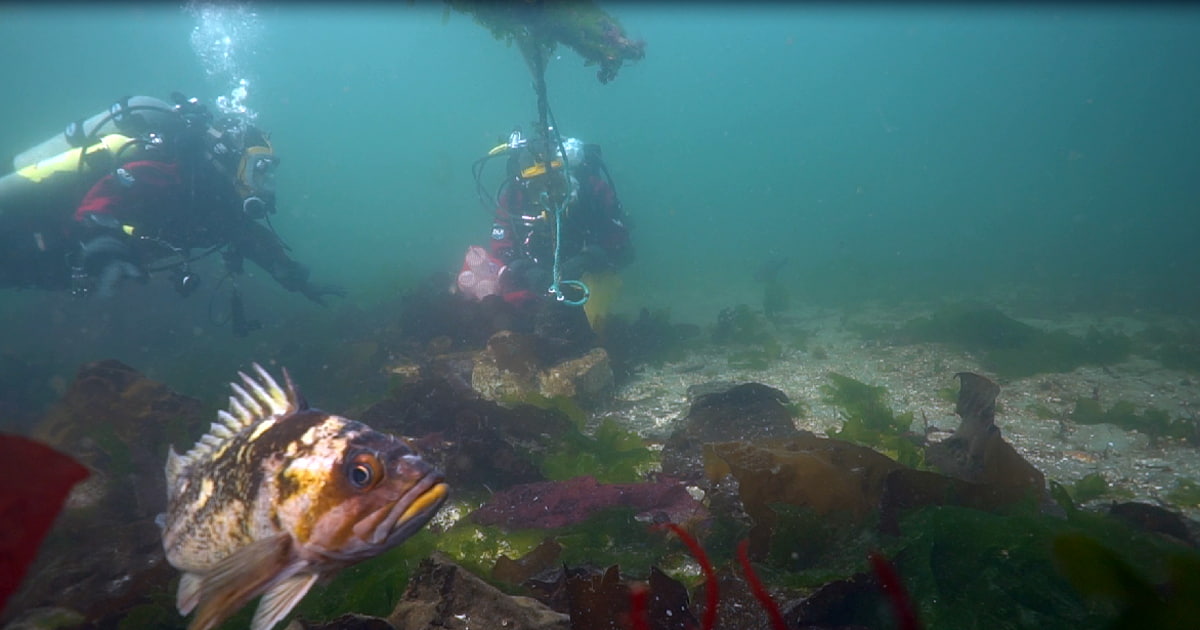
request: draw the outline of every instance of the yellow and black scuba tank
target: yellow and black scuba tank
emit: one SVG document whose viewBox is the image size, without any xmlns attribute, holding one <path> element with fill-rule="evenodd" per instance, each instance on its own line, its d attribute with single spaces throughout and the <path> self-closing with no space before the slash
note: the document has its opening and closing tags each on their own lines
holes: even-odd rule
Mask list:
<svg viewBox="0 0 1200 630">
<path fill-rule="evenodd" d="M 72 197 L 80 198 L 94 182 L 124 163 L 146 157 L 148 150 L 156 145 L 149 134 L 172 134 L 182 122 L 175 110 L 165 102 L 152 97 L 135 96 L 114 103 L 108 110 L 68 125 L 63 132 L 17 155 L 13 161 L 13 171 L 0 178 L 0 216 L 27 213 L 39 213 L 62 204 Z M 154 137 L 161 144 L 161 136 Z"/>
<path fill-rule="evenodd" d="M 145 96 L 133 96 L 116 101 L 106 110 L 84 119 L 69 123 L 62 132 L 17 155 L 13 160 L 13 169 L 18 170 L 61 154 L 71 149 L 93 145 L 99 138 L 116 132 L 133 138 L 153 131 L 161 133 L 169 130 L 172 125 L 178 124 L 178 115 L 171 105 L 157 98 Z"/>
</svg>

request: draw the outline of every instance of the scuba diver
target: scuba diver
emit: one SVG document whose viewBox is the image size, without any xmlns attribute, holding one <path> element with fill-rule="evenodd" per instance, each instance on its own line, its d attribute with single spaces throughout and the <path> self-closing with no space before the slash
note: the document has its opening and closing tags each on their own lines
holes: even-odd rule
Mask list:
<svg viewBox="0 0 1200 630">
<path fill-rule="evenodd" d="M 575 138 L 547 142 L 542 139 L 529 141 L 517 130 L 512 133 L 507 143 L 495 147 L 487 156 L 508 155 L 507 174 L 493 203 L 479 182 L 482 160 L 476 165 L 476 181 L 482 200 L 495 208 L 489 251 L 489 261 L 495 273 L 495 291 L 511 302 L 521 302 L 540 296 L 553 295 L 560 302 L 581 305 L 587 301 L 586 286 L 579 281 L 584 275 L 618 270 L 631 262 L 633 255 L 626 217 L 598 145 L 585 143 Z M 555 157 L 549 164 L 541 157 L 549 151 L 538 151 L 541 146 L 551 146 Z M 480 252 L 468 251 L 467 266 L 478 260 Z"/>
<path fill-rule="evenodd" d="M 311 283 L 307 267 L 289 257 L 289 249 L 272 228 L 269 216 L 275 212 L 275 170 L 279 166 L 267 134 L 242 119 L 227 117 L 215 120 L 203 104 L 174 92 L 174 106 L 152 97 L 134 96 L 113 104 L 107 111 L 69 125 L 65 132 L 15 157 L 13 172 L 0 178 L 0 287 L 70 290 L 76 296 L 110 296 L 119 282 L 128 278 L 145 282 L 150 273 L 170 272 L 176 290 L 185 297 L 196 289 L 200 280 L 190 269 L 191 262 L 220 251 L 228 278 L 242 272 L 242 261 L 247 258 L 269 273 L 282 286 L 322 305 L 327 295 L 345 295 L 340 287 Z M 243 333 L 255 323 L 244 319 L 235 283 L 232 320 L 242 319 Z"/>
<path fill-rule="evenodd" d="M 631 262 L 633 256 L 627 220 L 598 147 L 573 138 L 561 139 L 550 125 L 547 133 L 531 140 L 515 130 L 508 139 L 475 163 L 473 170 L 480 201 L 494 213 L 490 245 L 469 247 L 456 282 L 457 293 L 483 305 L 502 299 L 496 312 L 515 311 L 507 320 L 510 331 L 531 332 L 539 339 L 539 354 L 547 365 L 590 349 L 620 283 L 616 271 Z M 493 199 L 480 181 L 486 161 L 499 156 L 507 156 L 507 174 Z"/>
</svg>

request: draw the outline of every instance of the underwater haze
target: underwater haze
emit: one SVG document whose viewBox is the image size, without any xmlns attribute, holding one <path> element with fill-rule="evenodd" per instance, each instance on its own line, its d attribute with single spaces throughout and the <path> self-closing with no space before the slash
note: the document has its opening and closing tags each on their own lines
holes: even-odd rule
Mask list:
<svg viewBox="0 0 1200 630">
<path fill-rule="evenodd" d="M 633 227 L 637 261 L 625 271 L 618 311 L 670 308 L 673 320 L 709 325 L 722 307 L 761 300 L 755 276 L 764 265 L 776 265 L 794 303 L 849 307 L 864 301 L 934 300 L 1004 291 L 1071 298 L 1076 306 L 1110 310 L 1190 312 L 1197 309 L 1200 223 L 1200 13 L 1192 6 L 1052 5 L 1016 6 L 618 3 L 605 5 L 632 37 L 646 40 L 646 56 L 604 86 L 571 50 L 559 48 L 547 71 L 550 104 L 564 134 L 600 144 Z M 470 166 L 513 129 L 537 119 L 531 76 L 520 54 L 465 15 L 432 3 L 227 5 L 217 17 L 236 25 L 224 67 L 191 38 L 205 18 L 195 4 L 43 4 L 0 6 L 0 52 L 7 61 L 0 113 L 0 153 L 14 155 L 126 95 L 183 93 L 211 103 L 242 79 L 250 81 L 246 99 L 281 157 L 277 230 L 317 278 L 346 286 L 348 297 L 323 310 L 267 282 L 255 283 L 247 304 L 269 331 L 242 341 L 211 330 L 209 292 L 220 276 L 214 271 L 198 294 L 182 300 L 164 282 L 121 294 L 139 299 L 137 309 L 27 291 L 0 292 L 5 351 L 61 366 L 113 356 L 153 372 L 154 359 L 219 352 L 229 367 L 280 352 L 270 328 L 291 339 L 325 335 L 436 271 L 457 271 L 468 244 L 487 244 L 492 214 L 477 199 Z M 218 391 L 230 370 L 216 368 L 197 394 Z"/>
</svg>

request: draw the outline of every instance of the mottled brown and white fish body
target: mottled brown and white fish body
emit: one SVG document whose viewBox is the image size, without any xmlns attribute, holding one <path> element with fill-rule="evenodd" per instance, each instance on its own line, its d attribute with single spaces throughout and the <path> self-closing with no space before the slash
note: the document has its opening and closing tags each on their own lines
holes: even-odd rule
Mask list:
<svg viewBox="0 0 1200 630">
<path fill-rule="evenodd" d="M 171 565 L 183 572 L 177 596 L 177 608 L 185 615 L 197 609 L 191 630 L 209 630 L 262 593 L 251 629 L 268 630 L 291 611 L 319 578 L 392 548 L 420 529 L 436 512 L 448 494 L 442 474 L 417 456 L 404 440 L 374 430 L 360 422 L 308 408 L 288 377 L 285 392 L 260 365 L 253 365 L 259 379 L 240 373 L 242 384 L 234 383 L 228 411 L 220 411 L 218 421 L 184 456 L 170 450 L 166 467 L 169 506 L 162 520 L 164 550 Z"/>
</svg>

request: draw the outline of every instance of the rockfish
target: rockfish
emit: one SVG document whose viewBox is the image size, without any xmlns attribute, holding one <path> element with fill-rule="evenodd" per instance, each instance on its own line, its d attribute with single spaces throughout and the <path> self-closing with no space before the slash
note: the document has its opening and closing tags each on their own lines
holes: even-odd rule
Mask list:
<svg viewBox="0 0 1200 630">
<path fill-rule="evenodd" d="M 363 423 L 309 408 L 284 370 L 286 392 L 256 363 L 257 380 L 239 371 L 242 384 L 233 383 L 228 411 L 219 411 L 219 421 L 183 456 L 170 449 L 166 465 L 168 511 L 160 516 L 166 560 L 183 574 L 177 591 L 177 608 L 183 616 L 198 608 L 190 630 L 208 630 L 218 625 L 258 595 L 263 595 L 252 622 L 253 630 L 269 630 L 295 607 L 317 580 L 347 566 L 382 553 L 410 537 L 432 518 L 447 497 L 448 487 L 441 472 L 422 460 L 401 438 L 374 431 Z"/>
</svg>

